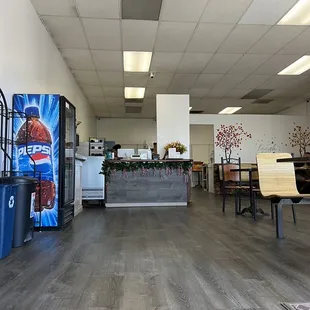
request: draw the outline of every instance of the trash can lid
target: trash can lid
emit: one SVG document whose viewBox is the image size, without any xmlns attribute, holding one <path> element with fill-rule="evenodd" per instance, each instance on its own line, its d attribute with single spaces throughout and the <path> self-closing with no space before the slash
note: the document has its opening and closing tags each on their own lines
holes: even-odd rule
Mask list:
<svg viewBox="0 0 310 310">
<path fill-rule="evenodd" d="M 11 177 L 4 177 L 0 178 L 0 184 L 25 184 L 38 183 L 38 180 L 34 178 L 22 176 L 13 176 Z"/>
</svg>

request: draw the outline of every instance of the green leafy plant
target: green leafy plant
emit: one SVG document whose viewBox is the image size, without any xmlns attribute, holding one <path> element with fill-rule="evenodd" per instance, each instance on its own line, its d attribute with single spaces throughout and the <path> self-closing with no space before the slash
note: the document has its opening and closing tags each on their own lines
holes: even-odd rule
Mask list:
<svg viewBox="0 0 310 310">
<path fill-rule="evenodd" d="M 112 172 L 118 171 L 127 172 L 135 172 L 149 170 L 151 169 L 156 170 L 164 170 L 168 169 L 171 171 L 173 170 L 182 172 L 184 176 L 185 175 L 189 175 L 191 173 L 192 165 L 192 161 L 149 161 L 145 162 L 141 161 L 104 161 L 102 164 L 102 168 L 100 173 L 106 176 L 108 183 L 110 180 Z"/>
<path fill-rule="evenodd" d="M 182 154 L 186 152 L 187 152 L 187 150 L 186 146 L 179 142 L 180 141 L 176 141 L 174 142 L 168 143 L 164 148 L 167 153 L 170 148 L 175 148 L 178 153 L 179 151 L 181 155 Z"/>
</svg>

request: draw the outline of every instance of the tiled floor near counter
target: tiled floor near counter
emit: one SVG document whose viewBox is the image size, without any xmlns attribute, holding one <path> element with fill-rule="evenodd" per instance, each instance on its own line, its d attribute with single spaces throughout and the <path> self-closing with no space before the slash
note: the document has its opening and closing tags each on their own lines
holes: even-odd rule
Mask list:
<svg viewBox="0 0 310 310">
<path fill-rule="evenodd" d="M 285 209 L 285 231 L 286 239 L 280 241 L 275 238 L 275 227 L 269 217 L 260 219 L 257 224 L 253 224 L 251 218 L 234 217 L 232 205 L 224 216 L 221 211 L 221 199 L 196 190 L 193 195 L 193 208 L 108 209 L 110 210 L 87 209 L 76 218 L 72 226 L 66 232 L 49 232 L 37 233 L 34 242 L 25 248 L 16 250 L 10 258 L 0 262 L 0 309 L 36 310 L 69 309 L 90 309 L 97 310 L 118 309 L 122 310 L 175 309 L 211 310 L 216 309 L 281 309 L 279 302 L 310 302 L 310 208 L 306 206 L 296 207 L 298 224 L 295 228 L 291 217 L 291 208 Z"/>
</svg>

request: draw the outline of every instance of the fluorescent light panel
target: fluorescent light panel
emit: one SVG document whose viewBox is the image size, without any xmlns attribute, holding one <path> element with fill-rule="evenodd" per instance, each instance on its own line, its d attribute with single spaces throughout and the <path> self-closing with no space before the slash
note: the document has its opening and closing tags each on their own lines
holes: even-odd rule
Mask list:
<svg viewBox="0 0 310 310">
<path fill-rule="evenodd" d="M 310 25 L 310 0 L 299 0 L 295 6 L 279 21 L 278 25 Z"/>
<path fill-rule="evenodd" d="M 228 107 L 224 109 L 217 114 L 233 114 L 242 108 L 243 107 Z"/>
<path fill-rule="evenodd" d="M 152 52 L 141 52 L 125 51 L 123 52 L 124 70 L 126 72 L 149 72 L 152 56 Z"/>
<path fill-rule="evenodd" d="M 290 65 L 280 72 L 279 71 L 278 75 L 300 75 L 306 71 L 310 69 L 310 57 L 309 55 L 305 55 Z"/>
<path fill-rule="evenodd" d="M 129 87 L 125 87 L 124 93 L 125 95 L 125 99 L 143 99 L 145 94 L 145 88 Z"/>
</svg>

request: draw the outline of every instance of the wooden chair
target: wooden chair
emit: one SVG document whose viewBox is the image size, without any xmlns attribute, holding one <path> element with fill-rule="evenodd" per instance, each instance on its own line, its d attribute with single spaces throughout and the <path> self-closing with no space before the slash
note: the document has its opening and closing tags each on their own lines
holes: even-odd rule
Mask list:
<svg viewBox="0 0 310 310">
<path fill-rule="evenodd" d="M 222 209 L 223 213 L 225 212 L 227 191 L 230 190 L 234 191 L 235 197 L 235 214 L 237 215 L 241 210 L 241 203 L 240 192 L 243 190 L 249 190 L 251 187 L 241 184 L 241 172 L 234 172 L 230 169 L 241 169 L 241 158 L 235 159 L 231 158 L 229 163 L 227 163 L 226 159 L 222 158 L 221 157 L 220 175 L 220 179 L 222 182 L 222 186 L 223 204 Z"/>
<path fill-rule="evenodd" d="M 291 154 L 287 153 L 262 153 L 257 155 L 257 160 L 259 175 L 260 190 L 263 197 L 270 198 L 272 204 L 275 204 L 276 216 L 276 230 L 277 238 L 283 238 L 283 211 L 282 209 L 283 205 L 292 205 L 297 204 L 304 198 L 310 198 L 310 194 L 300 194 L 297 189 L 295 175 L 294 164 L 289 162 L 279 163 L 278 164 L 277 159 L 286 158 L 292 158 Z M 293 215 L 295 213 L 293 208 Z"/>
</svg>

